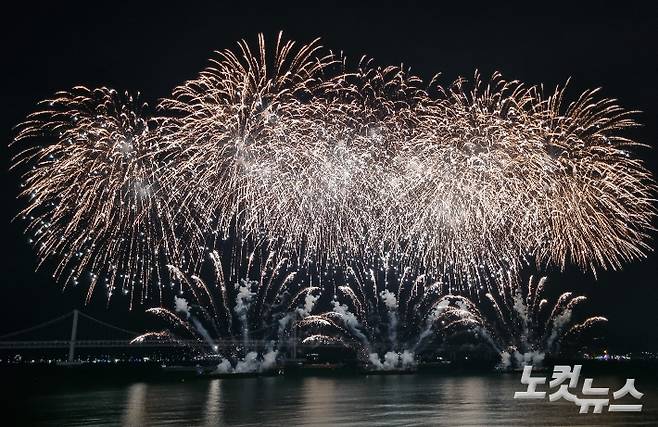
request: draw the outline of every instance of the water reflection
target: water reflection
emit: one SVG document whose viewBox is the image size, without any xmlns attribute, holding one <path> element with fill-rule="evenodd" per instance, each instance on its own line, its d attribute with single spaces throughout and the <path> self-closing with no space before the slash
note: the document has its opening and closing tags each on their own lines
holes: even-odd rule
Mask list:
<svg viewBox="0 0 658 427">
<path fill-rule="evenodd" d="M 147 385 L 144 383 L 136 383 L 127 388 L 127 398 L 125 410 L 122 419 L 122 425 L 127 426 L 144 426 L 146 423 L 146 403 Z"/>
<path fill-rule="evenodd" d="M 331 379 L 312 377 L 303 379 L 303 384 L 301 388 L 302 399 L 299 406 L 300 420 L 303 424 L 307 424 L 312 425 L 320 420 L 332 419 L 336 411 L 334 407 L 337 401 L 336 390 L 336 382 Z"/>
<path fill-rule="evenodd" d="M 205 419 L 204 424 L 208 426 L 222 425 L 221 408 L 221 380 L 217 379 L 214 379 L 209 382 L 205 410 Z"/>
<path fill-rule="evenodd" d="M 188 381 L 164 381 L 135 383 L 128 386 L 97 385 L 91 389 L 71 386 L 67 391 L 61 389 L 25 399 L 20 403 L 39 425 L 121 425 L 132 426 L 157 425 L 238 425 L 247 426 L 274 425 L 301 425 L 310 426 L 333 425 L 349 426 L 432 425 L 525 425 L 535 422 L 552 425 L 658 425 L 658 397 L 654 391 L 658 382 L 655 378 L 640 378 L 637 383 L 644 396 L 642 413 L 580 415 L 576 406 L 569 402 L 515 401 L 511 396 L 522 387 L 517 375 L 452 376 L 393 375 L 336 378 L 318 377 L 287 377 L 228 379 L 200 379 Z M 599 377 L 599 383 L 615 387 L 623 383 L 619 378 Z"/>
</svg>

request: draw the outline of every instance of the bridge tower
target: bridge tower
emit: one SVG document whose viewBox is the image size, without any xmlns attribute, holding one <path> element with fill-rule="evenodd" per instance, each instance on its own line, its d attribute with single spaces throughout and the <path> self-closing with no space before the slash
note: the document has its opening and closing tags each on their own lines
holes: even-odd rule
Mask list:
<svg viewBox="0 0 658 427">
<path fill-rule="evenodd" d="M 73 362 L 74 357 L 75 353 L 75 345 L 77 333 L 78 319 L 78 310 L 74 308 L 73 313 L 71 333 L 69 344 L 68 362 Z"/>
</svg>

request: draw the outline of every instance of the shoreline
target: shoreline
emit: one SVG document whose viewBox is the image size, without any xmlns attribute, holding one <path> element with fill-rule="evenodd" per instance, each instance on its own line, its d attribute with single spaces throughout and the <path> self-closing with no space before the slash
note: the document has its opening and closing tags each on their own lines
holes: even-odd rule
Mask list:
<svg viewBox="0 0 658 427">
<path fill-rule="evenodd" d="M 163 366 L 159 363 L 87 363 L 71 365 L 42 364 L 36 363 L 0 364 L 0 374 L 5 384 L 53 384 L 60 380 L 65 380 L 66 384 L 95 382 L 116 383 L 143 381 L 176 381 L 281 377 L 355 377 L 403 375 L 408 376 L 454 376 L 475 375 L 480 376 L 513 374 L 520 376 L 521 369 L 501 370 L 486 366 L 450 364 L 444 365 L 420 364 L 413 369 L 374 370 L 354 365 L 284 365 L 263 372 L 221 373 L 213 371 L 211 366 L 200 367 L 192 364 Z M 658 359 L 617 361 L 575 360 L 556 360 L 535 369 L 549 376 L 553 365 L 563 364 L 571 365 L 578 364 L 583 365 L 584 376 L 590 373 L 653 376 L 658 376 Z"/>
</svg>

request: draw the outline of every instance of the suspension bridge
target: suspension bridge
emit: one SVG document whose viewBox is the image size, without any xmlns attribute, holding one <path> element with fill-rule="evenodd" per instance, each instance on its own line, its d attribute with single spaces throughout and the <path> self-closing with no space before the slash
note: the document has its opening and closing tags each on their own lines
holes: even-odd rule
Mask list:
<svg viewBox="0 0 658 427">
<path fill-rule="evenodd" d="M 215 352 L 221 353 L 221 349 L 228 349 L 242 347 L 252 350 L 265 350 L 271 347 L 273 341 L 249 339 L 245 340 L 225 339 L 209 342 L 198 339 L 180 339 L 134 340 L 143 333 L 129 330 L 113 325 L 90 316 L 78 310 L 74 310 L 63 315 L 27 328 L 0 335 L 0 350 L 25 350 L 68 349 L 68 362 L 74 361 L 77 349 L 128 349 L 151 348 L 186 348 L 211 349 Z M 78 335 L 79 324 L 81 319 L 88 320 L 92 325 L 124 335 L 123 339 L 80 339 Z M 65 339 L 17 339 L 38 331 L 42 331 L 50 326 L 70 321 L 70 332 Z M 284 340 L 277 341 L 279 349 L 286 349 L 291 358 L 295 359 L 298 349 L 317 348 L 318 344 L 306 345 L 299 343 L 294 335 Z M 321 344 L 322 347 L 335 347 L 335 344 Z"/>
</svg>

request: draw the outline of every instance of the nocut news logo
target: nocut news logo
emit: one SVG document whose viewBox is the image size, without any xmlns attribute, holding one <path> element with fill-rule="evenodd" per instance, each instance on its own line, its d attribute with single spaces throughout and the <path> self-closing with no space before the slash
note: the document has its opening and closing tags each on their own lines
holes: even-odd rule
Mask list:
<svg viewBox="0 0 658 427">
<path fill-rule="evenodd" d="M 602 413 L 605 407 L 608 412 L 642 412 L 642 404 L 610 403 L 630 395 L 638 401 L 644 395 L 635 388 L 635 379 L 627 379 L 624 385 L 618 390 L 612 392 L 612 400 L 610 396 L 610 389 L 606 387 L 595 387 L 593 378 L 584 379 L 580 397 L 569 390 L 576 392 L 582 365 L 556 365 L 553 370 L 552 379 L 547 386 L 551 389 L 558 389 L 548 395 L 549 401 L 554 402 L 562 399 L 571 402 L 580 407 L 579 413 L 583 414 L 590 413 L 590 409 L 594 409 L 591 413 Z M 524 367 L 521 379 L 521 383 L 528 386 L 525 392 L 514 392 L 514 399 L 545 399 L 547 392 L 537 390 L 538 386 L 545 384 L 547 377 L 531 377 L 533 366 L 529 365 Z"/>
</svg>

